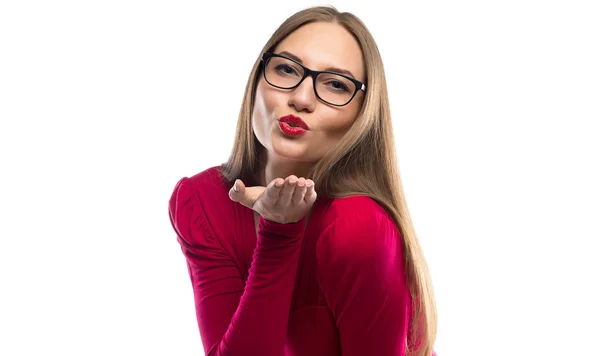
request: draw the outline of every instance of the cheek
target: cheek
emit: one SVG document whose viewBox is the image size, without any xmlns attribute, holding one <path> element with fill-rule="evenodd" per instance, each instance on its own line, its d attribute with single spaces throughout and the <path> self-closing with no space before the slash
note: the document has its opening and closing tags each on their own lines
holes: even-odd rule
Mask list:
<svg viewBox="0 0 600 356">
<path fill-rule="evenodd" d="M 346 133 L 352 126 L 356 118 L 356 113 L 352 110 L 345 112 L 337 112 L 331 119 L 327 120 L 323 126 L 322 132 L 325 137 L 330 141 L 339 141 Z"/>
<path fill-rule="evenodd" d="M 263 91 L 260 84 L 259 84 L 256 91 L 255 99 L 252 116 L 252 126 L 254 131 L 257 136 L 262 134 L 263 129 L 265 124 L 265 120 L 268 116 L 268 106 L 265 101 L 264 90 Z"/>
<path fill-rule="evenodd" d="M 276 106 L 277 98 L 272 91 L 268 90 L 268 85 L 262 79 L 257 86 L 254 105 L 252 115 L 252 127 L 254 134 L 258 140 L 264 147 L 271 147 L 271 135 L 273 127 L 273 118 Z"/>
<path fill-rule="evenodd" d="M 269 90 L 266 83 L 262 79 L 257 86 L 254 107 L 254 111 L 253 113 L 257 119 L 257 120 L 261 120 L 270 118 L 276 106 L 277 100 L 278 99 L 276 94 Z"/>
</svg>

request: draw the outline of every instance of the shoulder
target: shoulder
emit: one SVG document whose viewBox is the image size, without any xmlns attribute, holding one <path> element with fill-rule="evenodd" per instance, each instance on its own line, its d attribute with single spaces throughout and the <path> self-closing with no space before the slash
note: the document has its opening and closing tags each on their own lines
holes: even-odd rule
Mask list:
<svg viewBox="0 0 600 356">
<path fill-rule="evenodd" d="M 227 192 L 228 188 L 221 174 L 219 166 L 214 166 L 189 177 L 182 177 L 176 183 L 172 191 L 168 204 L 169 216 L 173 227 L 181 238 L 191 240 L 194 234 L 212 235 L 206 220 L 211 210 L 218 206 L 217 202 L 228 200 Z"/>
<path fill-rule="evenodd" d="M 216 189 L 220 189 L 224 188 L 226 184 L 224 178 L 221 173 L 221 169 L 220 166 L 213 166 L 193 175 L 189 177 L 184 177 L 185 183 L 187 185 L 191 188 L 198 192 L 210 192 Z"/>
<path fill-rule="evenodd" d="M 332 261 L 343 262 L 357 262 L 370 263 L 376 260 L 394 258 L 401 250 L 401 239 L 400 232 L 394 221 L 387 211 L 377 202 L 372 198 L 364 196 L 354 196 L 350 197 L 332 200 L 323 214 L 323 219 L 325 223 L 317 244 L 317 253 L 320 263 L 327 263 Z"/>
<path fill-rule="evenodd" d="M 367 196 L 356 195 L 351 197 L 331 199 L 327 211 L 328 219 L 342 219 L 350 217 L 356 217 L 356 215 L 387 215 L 387 213 L 383 207 L 373 199 Z"/>
<path fill-rule="evenodd" d="M 207 195 L 211 195 L 224 189 L 227 190 L 225 181 L 221 174 L 220 166 L 214 166 L 188 177 L 186 176 L 179 179 L 175 185 L 171 194 L 171 202 L 176 203 L 181 200 L 188 200 L 195 196 L 200 199 Z"/>
</svg>

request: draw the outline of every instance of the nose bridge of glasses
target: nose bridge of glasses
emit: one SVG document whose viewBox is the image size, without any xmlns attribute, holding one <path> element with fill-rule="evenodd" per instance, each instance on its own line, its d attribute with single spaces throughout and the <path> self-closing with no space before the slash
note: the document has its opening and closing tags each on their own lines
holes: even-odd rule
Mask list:
<svg viewBox="0 0 600 356">
<path fill-rule="evenodd" d="M 314 87 L 315 84 L 317 80 L 317 76 L 320 74 L 316 71 L 311 70 L 305 67 L 304 70 L 303 79 L 302 77 L 300 84 L 299 82 L 299 86 L 304 84 L 304 82 L 309 82 L 310 87 Z"/>
<path fill-rule="evenodd" d="M 318 97 L 316 90 L 316 85 L 315 87 L 317 73 L 314 72 L 308 69 L 304 69 L 305 72 L 303 74 L 299 79 L 300 79 L 299 83 L 293 88 L 293 91 L 302 93 L 309 96 L 313 99 L 317 99 Z"/>
</svg>

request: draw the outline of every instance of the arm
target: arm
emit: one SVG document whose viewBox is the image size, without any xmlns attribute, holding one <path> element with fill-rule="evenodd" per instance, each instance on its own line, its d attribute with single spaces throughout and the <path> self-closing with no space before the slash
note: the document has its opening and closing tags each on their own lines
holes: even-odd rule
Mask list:
<svg viewBox="0 0 600 356">
<path fill-rule="evenodd" d="M 177 184 L 169 203 L 169 215 L 186 259 L 193 288 L 198 324 L 206 356 L 225 356 L 248 355 L 280 356 L 284 355 L 284 344 L 287 327 L 291 297 L 295 280 L 301 240 L 304 233 L 304 219 L 294 224 L 281 224 L 260 219 L 257 244 L 255 249 L 247 283 L 244 283 L 237 266 L 212 232 L 204 214 L 197 193 L 190 188 L 186 177 Z"/>
<path fill-rule="evenodd" d="M 360 211 L 347 214 L 339 218 L 324 231 L 319 240 L 317 247 L 318 274 L 320 283 L 329 307 L 333 314 L 340 333 L 341 348 L 343 356 L 362 356 L 366 355 L 395 356 L 404 356 L 408 333 L 411 313 L 411 299 L 404 275 L 401 235 L 393 222 L 380 211 Z"/>
</svg>

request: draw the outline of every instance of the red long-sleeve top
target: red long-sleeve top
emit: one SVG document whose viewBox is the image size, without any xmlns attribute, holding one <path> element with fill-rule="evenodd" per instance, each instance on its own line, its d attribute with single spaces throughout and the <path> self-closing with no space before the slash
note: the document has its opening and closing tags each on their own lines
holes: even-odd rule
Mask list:
<svg viewBox="0 0 600 356">
<path fill-rule="evenodd" d="M 390 356 L 404 355 L 411 312 L 411 301 L 405 278 L 401 239 L 399 231 L 385 210 L 372 199 L 359 196 L 341 199 L 318 197 L 307 225 L 304 218 L 297 223 L 281 224 L 260 218 L 258 234 L 256 230 L 253 211 L 229 199 L 228 192 L 230 187 L 221 176 L 219 167 L 213 167 L 191 177 L 183 177 L 176 185 L 169 202 L 170 219 L 186 261 L 193 289 L 197 319 L 205 354 L 209 356 L 255 355 L 260 356 L 363 356 L 367 355 Z"/>
</svg>

